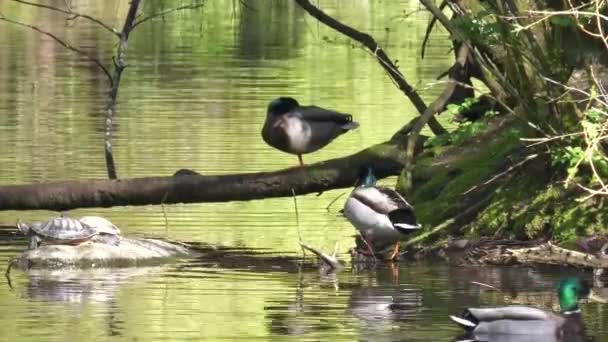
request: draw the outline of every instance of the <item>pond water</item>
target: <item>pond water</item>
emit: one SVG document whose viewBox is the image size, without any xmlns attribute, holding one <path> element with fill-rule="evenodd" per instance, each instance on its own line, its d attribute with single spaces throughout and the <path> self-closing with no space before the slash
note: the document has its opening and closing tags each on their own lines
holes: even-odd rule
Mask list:
<svg viewBox="0 0 608 342">
<path fill-rule="evenodd" d="M 12 272 L 12 287 L 0 285 L 0 341 L 103 341 L 274 340 L 449 341 L 460 332 L 447 317 L 467 306 L 519 302 L 550 307 L 556 303 L 551 285 L 567 273 L 559 270 L 533 270 L 525 268 L 460 268 L 439 264 L 408 264 L 364 270 L 347 269 L 332 280 L 322 276 L 308 264 L 299 268 L 299 238 L 328 251 L 337 243 L 344 258 L 352 243 L 353 228 L 338 214 L 343 199 L 326 207 L 346 189 L 299 197 L 297 221 L 292 198 L 225 203 L 73 210 L 72 215 L 98 214 L 109 218 L 129 236 L 153 236 L 207 245 L 231 247 L 225 258 L 190 260 L 157 268 L 37 273 Z M 289 1 L 253 1 L 209 0 L 201 10 L 178 12 L 143 24 L 132 34 L 119 95 L 114 144 L 118 176 L 124 178 L 171 174 L 182 167 L 206 174 L 217 174 L 273 170 L 296 165 L 297 158 L 266 146 L 259 135 L 269 100 L 282 95 L 353 114 L 362 127 L 343 136 L 319 152 L 304 156 L 307 163 L 353 153 L 367 146 L 384 141 L 416 113 L 412 106 L 391 82 L 368 52 L 315 21 Z M 0 183 L 17 184 L 75 179 L 102 179 L 106 176 L 103 153 L 103 110 L 107 82 L 102 72 L 84 59 L 35 32 L 0 21 L 0 163 Z M 442 90 L 435 78 L 452 64 L 446 32 L 434 30 L 424 61 L 420 57 L 420 44 L 429 18 L 416 1 L 326 0 L 317 3 L 339 19 L 375 36 L 428 103 Z M 47 29 L 110 65 L 116 43 L 108 33 L 81 19 L 67 22 L 61 14 L 2 0 L 2 14 Z M 44 211 L 0 212 L 0 266 L 25 248 L 25 241 L 10 228 L 18 217 L 31 222 L 57 214 Z M 128 1 L 70 1 L 73 10 L 94 15 L 115 27 L 121 27 Z M 608 341 L 608 311 L 602 304 L 583 304 L 587 326 L 596 341 Z M 183 3 L 176 1 L 144 1 L 144 13 L 153 13 Z M 505 292 L 483 291 L 469 282 L 482 281 L 502 288 Z M 451 128 L 446 116 L 439 119 Z"/>
</svg>

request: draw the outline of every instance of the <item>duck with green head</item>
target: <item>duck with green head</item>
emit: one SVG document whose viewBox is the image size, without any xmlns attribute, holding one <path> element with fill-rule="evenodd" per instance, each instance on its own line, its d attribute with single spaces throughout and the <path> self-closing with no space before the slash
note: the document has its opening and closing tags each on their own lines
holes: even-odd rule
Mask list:
<svg viewBox="0 0 608 342">
<path fill-rule="evenodd" d="M 366 165 L 361 168 L 358 185 L 351 193 L 344 206 L 344 215 L 359 232 L 366 243 L 369 253 L 374 255 L 374 249 L 378 250 L 380 248 L 393 245 L 393 251 L 390 256 L 390 260 L 394 259 L 399 253 L 399 241 L 409 234 L 418 230 L 421 226 L 417 224 L 413 208 L 397 191 L 386 187 L 377 186 L 372 166 Z"/>
<path fill-rule="evenodd" d="M 315 106 L 302 106 L 292 97 L 280 97 L 269 103 L 266 119 L 261 133 L 264 141 L 269 145 L 282 151 L 297 155 L 301 166 L 303 166 L 302 154 L 310 153 L 320 149 L 328 144 L 340 135 L 357 128 L 359 124 L 353 121 L 351 115 L 341 113 Z"/>
<path fill-rule="evenodd" d="M 588 284 L 575 277 L 571 277 L 564 280 L 558 284 L 558 294 L 561 312 L 555 313 L 532 307 L 517 305 L 493 308 L 467 308 L 460 317 L 450 316 L 452 320 L 470 333 L 476 339 L 485 340 L 492 336 L 509 335 L 525 335 L 550 336 L 560 340 L 565 336 L 583 334 L 584 326 L 578 301 L 583 298 L 589 296 L 590 290 Z"/>
</svg>

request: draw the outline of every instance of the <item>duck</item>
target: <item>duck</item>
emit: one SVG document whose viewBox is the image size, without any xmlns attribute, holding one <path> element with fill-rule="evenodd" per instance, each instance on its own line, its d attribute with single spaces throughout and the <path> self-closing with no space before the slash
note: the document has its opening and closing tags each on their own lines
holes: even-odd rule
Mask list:
<svg viewBox="0 0 608 342">
<path fill-rule="evenodd" d="M 373 172 L 373 167 L 368 165 L 361 168 L 356 188 L 352 191 L 345 203 L 343 211 L 345 217 L 359 232 L 367 247 L 367 251 L 359 250 L 364 254 L 375 256 L 374 249 L 393 245 L 393 251 L 390 255 L 389 260 L 394 260 L 399 254 L 399 241 L 408 235 L 420 229 L 421 225 L 417 224 L 413 206 L 408 203 L 398 192 L 393 189 L 376 185 L 377 180 Z"/>
<path fill-rule="evenodd" d="M 350 114 L 345 114 L 315 106 L 302 106 L 293 97 L 280 97 L 271 101 L 267 109 L 267 113 L 261 134 L 264 141 L 269 145 L 281 151 L 297 155 L 300 166 L 305 166 L 301 155 L 319 150 L 341 135 L 359 127 Z"/>
<path fill-rule="evenodd" d="M 491 308 L 468 308 L 459 316 L 450 316 L 451 320 L 467 331 L 475 339 L 487 340 L 489 336 L 528 335 L 557 337 L 559 341 L 565 336 L 584 334 L 584 326 L 581 311 L 578 305 L 579 300 L 589 296 L 590 288 L 588 284 L 576 277 L 570 277 L 561 281 L 558 285 L 558 295 L 561 312 L 556 313 L 532 307 L 519 305 Z"/>
</svg>

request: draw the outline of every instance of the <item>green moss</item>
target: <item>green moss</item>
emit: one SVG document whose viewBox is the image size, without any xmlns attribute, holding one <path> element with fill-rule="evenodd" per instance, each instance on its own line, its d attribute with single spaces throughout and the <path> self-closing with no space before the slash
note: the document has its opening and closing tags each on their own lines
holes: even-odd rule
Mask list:
<svg viewBox="0 0 608 342">
<path fill-rule="evenodd" d="M 533 177 L 531 182 L 525 182 L 527 186 L 510 186 L 510 189 L 523 188 L 528 191 L 516 191 L 506 195 L 502 193 L 497 195 L 492 204 L 481 213 L 472 225 L 475 232 L 481 235 L 493 234 L 497 231 L 507 232 L 520 239 L 534 239 L 542 236 L 550 229 L 553 235 L 553 239 L 568 245 L 581 236 L 588 236 L 605 232 L 604 224 L 607 215 L 601 209 L 594 205 L 583 205 L 575 200 L 576 195 L 559 185 L 547 185 L 540 182 L 533 184 Z M 503 214 L 508 212 L 510 217 L 505 220 Z"/>
<path fill-rule="evenodd" d="M 422 184 L 417 184 L 413 193 L 409 196 L 416 205 L 416 212 L 421 221 L 431 225 L 436 225 L 447 219 L 446 214 L 453 210 L 455 203 L 459 203 L 463 197 L 463 193 L 493 176 L 496 168 L 503 163 L 506 157 L 514 148 L 520 144 L 512 130 L 506 130 L 493 139 L 489 145 L 484 143 L 468 142 L 469 146 L 464 147 L 465 152 L 455 157 L 450 154 L 451 150 L 447 148 L 443 155 L 434 156 L 434 162 L 430 163 L 420 159 L 414 172 L 426 172 L 433 163 L 445 163 L 446 168 L 433 168 L 434 172 L 431 178 Z"/>
<path fill-rule="evenodd" d="M 555 184 L 551 183 L 556 176 L 550 166 L 550 158 L 543 154 L 518 166 L 513 170 L 501 174 L 509 164 L 508 159 L 521 160 L 528 151 L 522 153 L 520 139 L 522 130 L 513 123 L 510 128 L 485 132 L 459 146 L 445 146 L 441 154 L 427 153 L 419 155 L 414 172 L 414 191 L 407 196 L 415 206 L 417 216 L 424 226 L 430 228 L 456 217 L 470 207 L 491 196 L 489 203 L 475 217 L 467 218 L 470 222 L 457 222 L 458 227 L 439 230 L 422 240 L 427 244 L 445 238 L 446 234 L 460 234 L 469 237 L 488 236 L 519 239 L 532 239 L 544 236 L 551 230 L 554 239 L 564 244 L 571 243 L 580 236 L 586 236 L 606 232 L 605 224 L 608 214 L 598 203 L 582 203 L 576 200 L 581 194 L 573 189 L 565 189 L 561 183 Z"/>
</svg>

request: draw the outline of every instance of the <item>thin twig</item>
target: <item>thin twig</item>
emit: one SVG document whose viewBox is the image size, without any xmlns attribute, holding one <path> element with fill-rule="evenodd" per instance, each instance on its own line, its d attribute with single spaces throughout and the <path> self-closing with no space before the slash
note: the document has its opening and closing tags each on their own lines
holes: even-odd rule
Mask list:
<svg viewBox="0 0 608 342">
<path fill-rule="evenodd" d="M 300 242 L 300 245 L 303 249 L 308 250 L 317 256 L 320 260 L 328 265 L 331 269 L 338 270 L 342 268 L 342 267 L 339 261 L 335 256 L 335 251 L 334 249 L 334 254 L 330 255 L 310 245 Z"/>
<path fill-rule="evenodd" d="M 340 193 L 337 197 L 336 197 L 327 205 L 325 209 L 328 211 L 329 211 L 331 206 L 340 198 L 344 195 L 345 195 L 345 192 Z"/>
<path fill-rule="evenodd" d="M 202 7 L 206 4 L 203 2 L 204 3 L 196 4 L 186 5 L 174 8 L 160 12 L 152 14 L 134 22 L 133 26 L 132 24 L 132 29 L 139 25 L 147 21 L 155 18 L 164 16 L 168 14 L 182 10 L 190 9 L 194 9 Z"/>
<path fill-rule="evenodd" d="M 36 26 L 20 22 L 6 18 L 4 15 L 0 14 L 0 20 L 20 26 L 28 28 L 40 33 L 41 34 L 49 37 L 56 41 L 59 44 L 68 49 L 77 53 L 98 66 L 104 73 L 107 77 L 110 82 L 112 82 L 112 77 L 110 73 L 106 67 L 96 58 L 91 56 L 79 48 L 75 47 L 51 33 L 43 30 Z"/>
<path fill-rule="evenodd" d="M 475 281 L 471 281 L 471 284 L 478 285 L 480 286 L 489 288 L 495 290 L 499 292 L 503 292 L 500 289 L 494 286 L 487 284 Z"/>
<path fill-rule="evenodd" d="M 26 5 L 43 8 L 69 15 L 71 16 L 68 20 L 73 20 L 79 18 L 83 18 L 88 20 L 99 25 L 111 33 L 120 38 L 120 33 L 116 30 L 103 22 L 101 20 L 88 15 L 75 12 L 70 9 L 66 10 L 53 6 L 36 3 L 20 0 L 12 0 L 12 1 Z"/>
<path fill-rule="evenodd" d="M 574 136 L 581 135 L 584 133 L 582 132 L 578 132 L 574 133 L 566 134 L 556 136 L 541 138 L 521 138 L 518 140 L 522 141 L 526 141 L 535 142 L 533 143 L 525 146 L 528 147 L 532 147 L 541 144 L 551 142 L 549 141 L 559 140 Z"/>
<path fill-rule="evenodd" d="M 480 185 L 476 185 L 472 187 L 468 190 L 462 193 L 462 195 L 465 195 L 469 193 L 479 187 L 487 185 L 499 178 L 507 174 L 512 171 L 516 168 L 521 166 L 528 161 L 536 158 L 540 155 L 536 154 L 532 154 L 527 156 L 521 161 L 516 164 L 511 166 L 506 170 L 497 174 L 491 178 Z"/>
<path fill-rule="evenodd" d="M 305 249 L 302 245 L 303 241 L 300 230 L 300 225 L 299 212 L 297 202 L 297 196 L 294 189 L 292 188 L 291 190 L 292 192 L 296 216 L 296 225 L 299 242 L 300 246 L 302 250 L 303 258 L 306 256 Z"/>
</svg>

